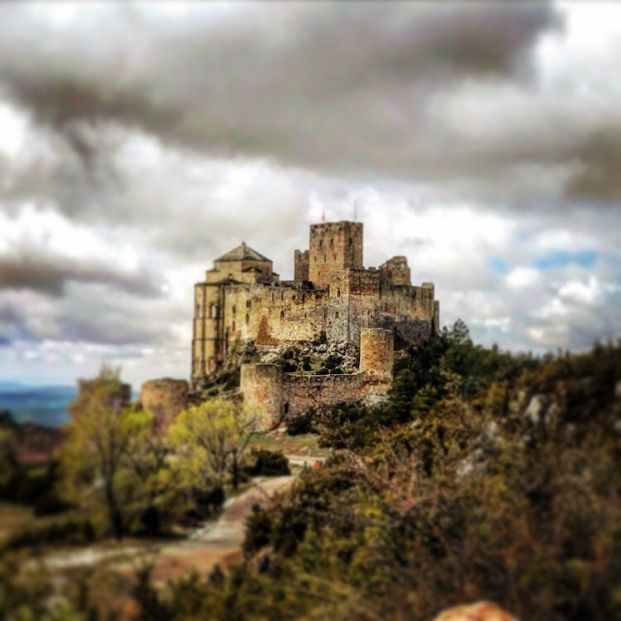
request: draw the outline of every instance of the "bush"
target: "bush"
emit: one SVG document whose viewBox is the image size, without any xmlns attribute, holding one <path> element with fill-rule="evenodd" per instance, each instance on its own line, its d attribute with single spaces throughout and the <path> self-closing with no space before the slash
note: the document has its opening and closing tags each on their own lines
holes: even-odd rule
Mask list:
<svg viewBox="0 0 621 621">
<path fill-rule="evenodd" d="M 3 546 L 3 550 L 14 550 L 26 547 L 37 547 L 52 544 L 62 544 L 81 545 L 92 542 L 95 537 L 95 531 L 89 519 L 80 521 L 74 519 L 55 522 L 45 526 L 25 529 L 17 532 L 9 537 Z"/>
<path fill-rule="evenodd" d="M 253 449 L 250 456 L 253 463 L 245 468 L 246 473 L 251 476 L 281 476 L 290 474 L 289 462 L 285 455 L 281 452 L 272 451 L 264 449 Z"/>
<path fill-rule="evenodd" d="M 287 421 L 287 434 L 292 436 L 312 433 L 316 433 L 315 424 L 316 412 L 313 408 L 309 408 L 303 413 L 292 418 L 291 420 Z"/>
<path fill-rule="evenodd" d="M 34 514 L 36 516 L 42 516 L 58 514 L 71 508 L 71 505 L 62 500 L 54 491 L 48 491 L 40 496 L 35 502 L 33 506 Z"/>
</svg>

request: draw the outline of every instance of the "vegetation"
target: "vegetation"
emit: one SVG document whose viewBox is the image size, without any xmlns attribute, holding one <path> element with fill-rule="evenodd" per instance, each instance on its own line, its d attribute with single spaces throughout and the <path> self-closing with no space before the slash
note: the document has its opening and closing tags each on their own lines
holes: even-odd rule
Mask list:
<svg viewBox="0 0 621 621">
<path fill-rule="evenodd" d="M 396 363 L 394 385 L 387 402 L 369 408 L 361 403 L 308 414 L 295 431 L 313 432 L 330 457 L 322 467 L 304 470 L 290 491 L 255 509 L 248 520 L 243 562 L 226 573 L 218 570 L 209 577 L 188 576 L 162 589 L 154 589 L 146 570 L 124 592 L 137 603 L 137 618 L 186 620 L 195 619 L 331 619 L 347 621 L 392 618 L 429 620 L 443 607 L 480 599 L 496 600 L 521 618 L 533 621 L 596 621 L 621 617 L 621 345 L 597 345 L 590 353 L 537 359 L 527 355 L 516 356 L 473 344 L 462 321 L 416 350 L 409 351 Z M 282 458 L 262 451 L 273 446 L 257 444 L 252 424 L 228 402 L 216 401 L 180 415 L 167 440 L 167 457 L 158 462 L 159 450 L 140 444 L 141 433 L 129 434 L 140 448 L 131 452 L 139 464 L 150 463 L 140 488 L 154 477 L 152 501 L 157 506 L 166 489 L 235 485 L 235 469 L 250 476 L 280 472 Z M 91 582 L 76 590 L 75 583 L 62 600 L 75 619 L 91 618 L 96 589 Z M 13 574 L 2 577 L 14 590 L 0 590 L 0 606 L 23 604 L 29 591 Z M 138 470 L 122 458 L 115 491 L 122 496 L 126 476 L 137 482 Z M 310 435 L 297 435 L 284 442 L 309 442 Z M 138 430 L 146 429 L 141 420 L 133 420 Z M 32 602 L 37 618 L 45 618 Z"/>
<path fill-rule="evenodd" d="M 173 466 L 178 481 L 191 487 L 210 485 L 223 486 L 226 476 L 230 474 L 232 485 L 236 491 L 240 481 L 240 463 L 252 437 L 259 429 L 260 419 L 257 413 L 247 407 L 242 407 L 229 400 L 217 398 L 205 402 L 198 406 L 190 408 L 179 415 L 170 431 L 170 436 L 178 457 Z"/>
<path fill-rule="evenodd" d="M 324 467 L 304 472 L 290 493 L 255 511 L 249 520 L 245 545 L 246 563 L 225 576 L 210 580 L 188 579 L 177 584 L 169 597 L 157 601 L 175 619 L 322 619 L 431 619 L 442 607 L 483 598 L 497 600 L 522 618 L 545 621 L 617 618 L 621 613 L 621 506 L 619 431 L 621 416 L 618 382 L 621 377 L 621 346 L 597 346 L 591 353 L 538 360 L 528 356 L 513 356 L 473 345 L 462 323 L 399 362 L 398 379 L 387 404 L 369 409 L 360 404 L 333 410 L 332 415 L 316 414 L 312 423 L 323 443 L 336 449 Z"/>
</svg>

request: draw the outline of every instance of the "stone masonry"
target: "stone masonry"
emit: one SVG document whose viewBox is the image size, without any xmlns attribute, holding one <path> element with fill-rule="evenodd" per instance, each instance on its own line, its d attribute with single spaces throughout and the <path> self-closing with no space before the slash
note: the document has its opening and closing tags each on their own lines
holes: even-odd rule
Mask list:
<svg viewBox="0 0 621 621">
<path fill-rule="evenodd" d="M 317 375 L 287 374 L 271 365 L 252 365 L 241 369 L 241 391 L 245 398 L 265 404 L 274 417 L 298 411 L 313 401 L 329 403 L 351 401 L 367 394 L 386 392 L 392 377 L 393 346 L 419 343 L 437 330 L 439 323 L 439 304 L 434 297 L 434 286 L 431 282 L 413 287 L 406 257 L 396 256 L 376 268 L 363 268 L 363 224 L 358 222 L 343 221 L 310 225 L 309 250 L 296 250 L 294 256 L 294 281 L 281 281 L 273 269 L 272 261 L 243 243 L 214 261 L 214 267 L 206 272 L 205 281 L 195 284 L 191 386 L 198 392 L 208 376 L 221 367 L 232 347 L 239 343 L 273 346 L 324 338 L 329 342 L 350 342 L 360 346 L 360 369 L 358 373 L 326 376 Z"/>
</svg>

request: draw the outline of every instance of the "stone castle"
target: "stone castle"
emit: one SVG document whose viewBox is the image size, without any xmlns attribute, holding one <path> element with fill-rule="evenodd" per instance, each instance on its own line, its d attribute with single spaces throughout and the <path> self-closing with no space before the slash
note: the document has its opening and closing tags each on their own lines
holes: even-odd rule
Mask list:
<svg viewBox="0 0 621 621">
<path fill-rule="evenodd" d="M 273 269 L 272 261 L 243 243 L 214 261 L 214 267 L 206 272 L 206 280 L 195 285 L 192 355 L 192 389 L 198 390 L 208 377 L 223 365 L 232 348 L 240 343 L 276 347 L 288 343 L 318 341 L 330 343 L 352 343 L 359 347 L 359 370 L 354 373 L 316 375 L 284 372 L 279 364 L 247 364 L 242 366 L 240 390 L 244 398 L 257 402 L 275 419 L 294 415 L 307 407 L 356 400 L 365 396 L 385 393 L 392 380 L 393 347 L 421 342 L 439 328 L 439 304 L 434 297 L 434 286 L 431 282 L 412 287 L 409 267 L 404 256 L 395 256 L 376 268 L 363 266 L 363 224 L 358 222 L 342 221 L 310 225 L 309 250 L 294 250 L 294 281 L 281 281 Z"/>
</svg>

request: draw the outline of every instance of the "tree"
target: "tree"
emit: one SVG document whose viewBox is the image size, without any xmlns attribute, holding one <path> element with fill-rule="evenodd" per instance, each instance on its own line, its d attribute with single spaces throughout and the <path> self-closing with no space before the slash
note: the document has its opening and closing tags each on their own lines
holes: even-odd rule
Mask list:
<svg viewBox="0 0 621 621">
<path fill-rule="evenodd" d="M 128 442 L 127 449 L 122 459 L 122 465 L 134 482 L 133 489 L 140 519 L 146 529 L 153 532 L 158 531 L 160 527 L 160 506 L 165 495 L 172 489 L 174 482 L 168 474 L 169 467 L 170 445 L 165 434 L 159 431 L 156 424 L 156 419 L 153 413 L 139 407 L 130 407 L 122 414 L 125 418 L 124 424 L 128 432 Z"/>
<path fill-rule="evenodd" d="M 19 468 L 15 452 L 14 437 L 14 433 L 12 429 L 8 428 L 0 428 L 0 491 L 4 492 L 17 472 Z"/>
<path fill-rule="evenodd" d="M 120 491 L 120 476 L 132 435 L 136 433 L 136 424 L 126 415 L 124 389 L 120 379 L 120 370 L 103 367 L 96 379 L 83 383 L 79 395 L 69 408 L 72 418 L 66 427 L 67 439 L 61 458 L 65 491 L 72 500 L 82 503 L 90 494 L 104 502 L 109 524 L 115 536 L 120 539 L 126 533 Z"/>
<path fill-rule="evenodd" d="M 260 421 L 257 413 L 250 408 L 237 405 L 228 399 L 216 398 L 186 410 L 179 414 L 169 433 L 178 458 L 174 463 L 180 477 L 188 486 L 200 489 L 206 486 L 222 485 L 229 474 L 233 487 L 237 489 L 239 482 L 239 464 L 253 434 L 258 430 Z"/>
</svg>

